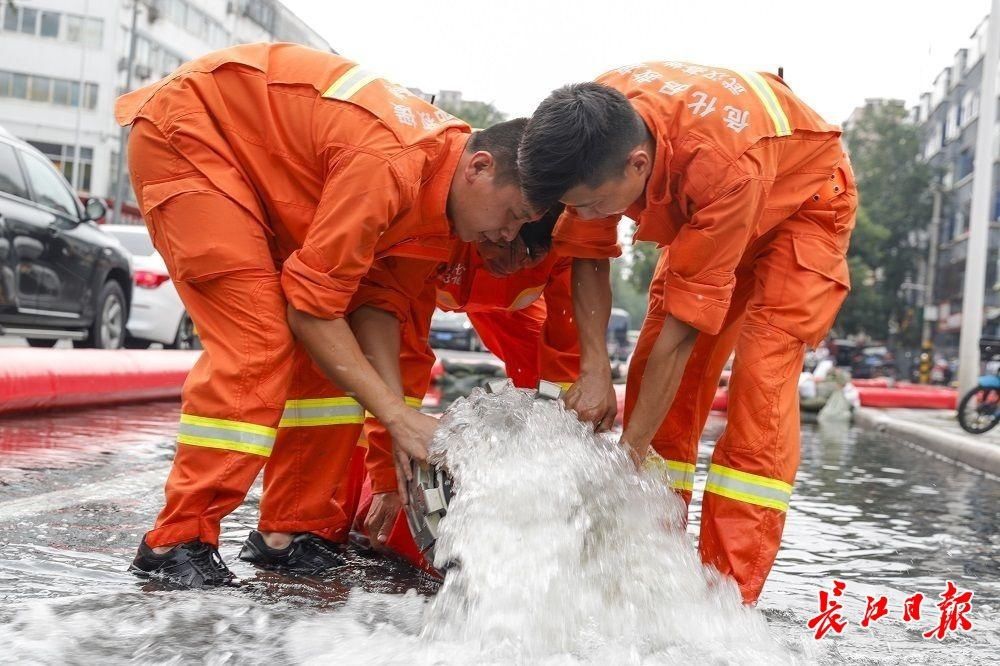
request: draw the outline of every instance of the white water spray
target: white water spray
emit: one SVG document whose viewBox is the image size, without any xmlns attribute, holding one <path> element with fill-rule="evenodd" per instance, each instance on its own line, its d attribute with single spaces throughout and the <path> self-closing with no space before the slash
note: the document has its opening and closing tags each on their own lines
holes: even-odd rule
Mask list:
<svg viewBox="0 0 1000 666">
<path fill-rule="evenodd" d="M 296 649 L 300 658 L 344 657 L 379 664 L 467 663 L 624 664 L 685 663 L 789 663 L 791 658 L 772 637 L 758 612 L 743 607 L 735 586 L 702 566 L 681 525 L 684 505 L 669 490 L 663 478 L 650 473 L 637 474 L 626 453 L 611 440 L 594 435 L 558 402 L 534 400 L 528 393 L 510 388 L 491 395 L 477 389 L 469 398 L 456 402 L 443 419 L 432 447 L 432 459 L 445 464 L 455 478 L 457 492 L 442 523 L 436 550 L 436 566 L 455 562 L 435 599 L 423 603 L 415 596 L 355 594 L 336 618 L 297 624 L 289 634 L 289 645 L 312 645 Z"/>
</svg>

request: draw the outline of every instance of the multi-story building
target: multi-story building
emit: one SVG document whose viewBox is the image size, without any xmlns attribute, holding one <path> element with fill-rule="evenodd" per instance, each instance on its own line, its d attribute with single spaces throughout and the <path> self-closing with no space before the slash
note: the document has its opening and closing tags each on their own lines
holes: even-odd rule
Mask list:
<svg viewBox="0 0 1000 666">
<path fill-rule="evenodd" d="M 263 41 L 293 41 L 331 52 L 331 45 L 276 0 L 0 0 L 0 126 L 35 145 L 63 170 L 68 180 L 80 191 L 104 197 L 113 197 L 119 134 L 113 115 L 113 102 L 125 89 L 133 9 L 137 12 L 136 49 L 133 67 L 132 88 L 140 87 L 171 72 L 184 61 L 232 44 Z"/>
<path fill-rule="evenodd" d="M 920 125 L 924 141 L 923 157 L 942 174 L 940 182 L 941 209 L 937 237 L 928 240 L 937 244 L 936 276 L 932 299 L 937 311 L 935 346 L 946 351 L 957 349 L 961 326 L 965 263 L 969 240 L 968 230 L 972 199 L 973 171 L 979 115 L 979 104 L 987 26 L 985 18 L 973 32 L 967 45 L 956 52 L 953 62 L 934 78 L 932 89 L 921 96 L 919 104 L 912 110 L 912 117 Z M 1000 335 L 1000 296 L 997 267 L 1000 236 L 1000 143 L 995 138 L 992 150 L 993 175 L 986 285 L 984 335 Z M 995 125 L 994 136 L 1000 138 L 1000 123 L 991 118 Z"/>
</svg>

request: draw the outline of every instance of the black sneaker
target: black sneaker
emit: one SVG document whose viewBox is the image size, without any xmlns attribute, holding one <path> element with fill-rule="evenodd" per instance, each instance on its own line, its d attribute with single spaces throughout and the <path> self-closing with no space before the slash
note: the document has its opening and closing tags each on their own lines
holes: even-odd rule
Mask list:
<svg viewBox="0 0 1000 666">
<path fill-rule="evenodd" d="M 192 541 L 177 545 L 167 552 L 161 555 L 154 552 L 143 539 L 139 547 L 135 558 L 128 571 L 141 578 L 162 580 L 187 588 L 197 588 L 234 584 L 235 577 L 224 563 L 216 548 L 199 541 Z"/>
<path fill-rule="evenodd" d="M 281 549 L 275 549 L 268 546 L 260 532 L 253 530 L 247 538 L 239 555 L 240 559 L 267 569 L 311 574 L 315 574 L 344 566 L 346 562 L 341 554 L 339 545 L 310 533 L 296 534 L 289 545 Z"/>
</svg>

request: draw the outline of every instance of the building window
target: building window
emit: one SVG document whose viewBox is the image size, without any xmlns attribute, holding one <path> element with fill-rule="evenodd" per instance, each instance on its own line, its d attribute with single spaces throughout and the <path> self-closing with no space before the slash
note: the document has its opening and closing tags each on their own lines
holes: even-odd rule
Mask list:
<svg viewBox="0 0 1000 666">
<path fill-rule="evenodd" d="M 159 78 L 167 75 L 179 67 L 183 61 L 183 57 L 170 50 L 165 46 L 143 35 L 137 35 L 136 62 L 137 67 L 135 73 L 143 80 L 153 77 Z"/>
<path fill-rule="evenodd" d="M 101 47 L 103 31 L 103 19 L 50 11 L 45 11 L 16 5 L 4 0 L 0 0 L 0 11 L 3 11 L 3 30 L 11 32 L 19 32 L 24 34 L 79 43 L 92 47 Z"/>
<path fill-rule="evenodd" d="M 33 35 L 37 33 L 38 19 L 38 9 L 23 7 L 19 9 L 21 14 L 20 28 L 20 32 Z"/>
<path fill-rule="evenodd" d="M 0 98 L 12 98 L 74 107 L 81 105 L 81 90 L 79 81 L 67 80 L 0 70 Z M 83 92 L 83 107 L 94 110 L 97 104 L 98 88 L 97 83 L 85 82 Z"/>
<path fill-rule="evenodd" d="M 242 14 L 268 32 L 273 34 L 275 26 L 275 7 L 267 0 L 242 0 L 241 4 Z"/>
<path fill-rule="evenodd" d="M 165 17 L 188 32 L 214 46 L 224 46 L 229 44 L 230 36 L 224 26 L 206 13 L 186 0 L 163 0 L 160 4 L 160 10 Z"/>
<path fill-rule="evenodd" d="M 964 95 L 961 103 L 960 124 L 964 127 L 977 117 L 978 113 L 979 98 L 978 91 L 969 89 Z"/>
<path fill-rule="evenodd" d="M 956 164 L 955 173 L 957 179 L 960 180 L 972 173 L 974 166 L 974 152 L 971 148 L 967 148 L 960 153 Z"/>
<path fill-rule="evenodd" d="M 74 170 L 76 166 L 75 146 L 28 140 L 29 143 L 45 155 L 63 174 L 69 183 L 74 184 Z M 76 185 L 80 190 L 89 191 L 91 187 L 91 183 L 93 163 L 93 148 L 84 146 L 80 150 L 80 176 Z"/>
</svg>

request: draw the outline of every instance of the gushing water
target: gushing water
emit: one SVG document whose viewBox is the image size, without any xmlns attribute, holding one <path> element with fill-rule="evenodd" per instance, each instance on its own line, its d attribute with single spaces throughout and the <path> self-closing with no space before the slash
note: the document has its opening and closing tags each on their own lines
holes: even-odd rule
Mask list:
<svg viewBox="0 0 1000 666">
<path fill-rule="evenodd" d="M 432 448 L 432 459 L 444 464 L 454 476 L 458 490 L 441 525 L 435 565 L 453 564 L 438 594 L 431 601 L 414 596 L 355 594 L 336 617 L 294 625 L 290 645 L 310 645 L 298 659 L 344 657 L 369 663 L 449 663 L 640 664 L 694 662 L 751 663 L 788 663 L 792 658 L 771 638 L 766 623 L 757 612 L 743 607 L 735 586 L 702 566 L 682 527 L 683 504 L 669 491 L 665 478 L 650 472 L 637 473 L 625 452 L 612 440 L 594 435 L 558 402 L 535 400 L 528 394 L 510 387 L 492 396 L 480 390 L 454 404 L 443 419 Z"/>
</svg>

